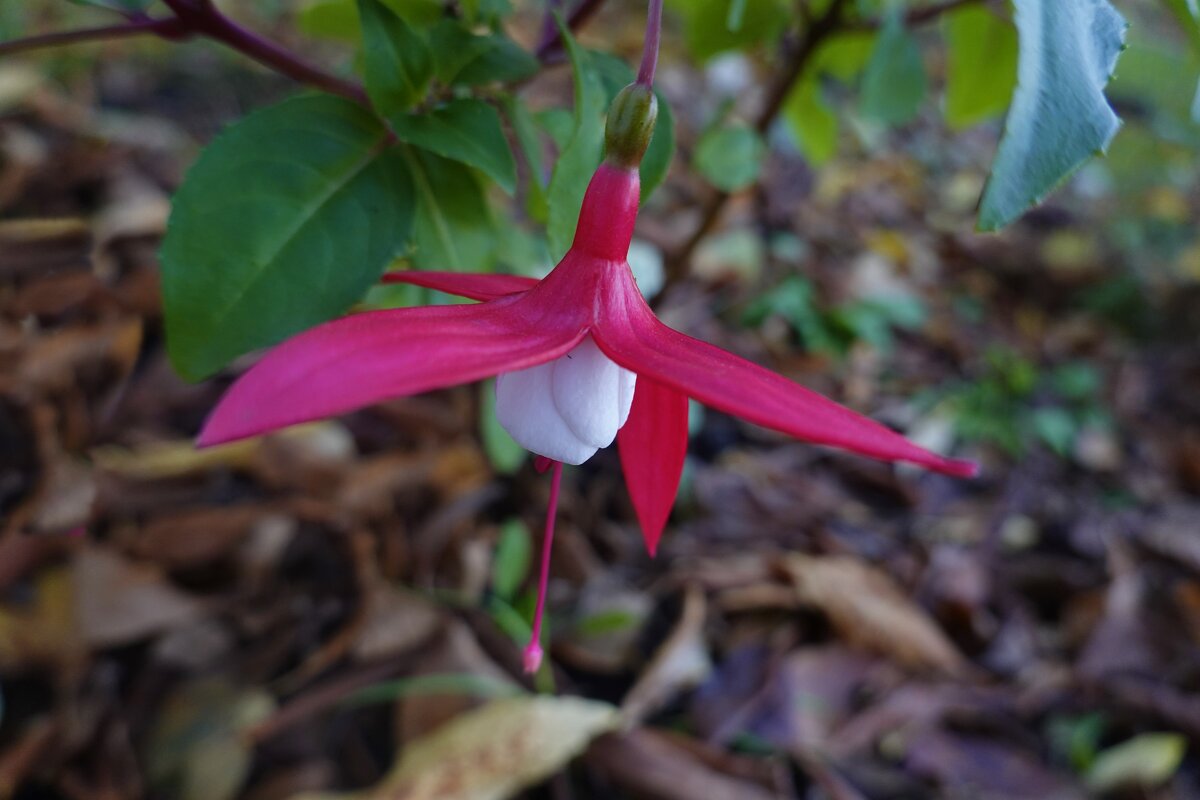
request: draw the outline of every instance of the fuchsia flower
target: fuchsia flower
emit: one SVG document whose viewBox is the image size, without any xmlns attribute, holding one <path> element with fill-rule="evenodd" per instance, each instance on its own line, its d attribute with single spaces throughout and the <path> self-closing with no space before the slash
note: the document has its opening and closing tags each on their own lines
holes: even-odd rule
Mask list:
<svg viewBox="0 0 1200 800">
<path fill-rule="evenodd" d="M 475 304 L 407 308 L 355 314 L 317 327 L 276 347 L 235 383 L 213 412 L 199 437 L 199 445 L 210 445 L 268 432 L 292 424 L 336 415 L 382 401 L 497 376 L 497 414 L 503 426 L 526 448 L 554 463 L 555 472 L 543 548 L 541 582 L 532 640 L 525 654 L 526 669 L 536 671 L 542 655 L 538 642 L 562 463 L 579 464 L 616 439 L 629 493 L 649 552 L 653 555 L 677 493 L 687 445 L 688 398 L 796 438 L 884 460 L 911 462 L 948 475 L 972 476 L 976 465 L 930 453 L 890 430 L 775 373 L 663 325 L 644 301 L 626 260 L 639 204 L 638 164 L 653 125 L 654 101 L 646 83 L 629 86 L 613 104 L 606 135 L 608 158 L 595 172 L 585 195 L 572 248 L 550 274 L 541 281 L 515 276 L 437 272 L 389 272 L 383 280 L 423 286 L 482 302 Z"/>
</svg>

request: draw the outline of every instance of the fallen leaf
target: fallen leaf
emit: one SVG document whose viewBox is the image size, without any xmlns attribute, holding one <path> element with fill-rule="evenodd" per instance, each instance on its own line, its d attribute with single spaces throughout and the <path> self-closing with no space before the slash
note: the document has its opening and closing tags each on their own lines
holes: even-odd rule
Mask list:
<svg viewBox="0 0 1200 800">
<path fill-rule="evenodd" d="M 635 796 L 665 800 L 769 800 L 778 796 L 757 785 L 719 772 L 703 764 L 692 754 L 656 731 L 642 729 L 602 738 L 593 745 L 587 756 L 587 762 Z"/>
<path fill-rule="evenodd" d="M 220 679 L 204 679 L 185 685 L 168 698 L 148 740 L 147 773 L 152 784 L 180 800 L 228 800 L 236 796 L 249 773 L 252 760 L 252 743 L 245 733 L 272 713 L 275 707 L 274 698 L 260 689 L 242 689 Z"/>
<path fill-rule="evenodd" d="M 124 644 L 171 629 L 200 616 L 201 608 L 197 602 L 168 583 L 159 570 L 150 565 L 132 562 L 111 551 L 93 547 L 80 550 L 72 562 L 72 576 L 75 590 L 76 612 L 81 638 L 91 647 L 103 648 Z"/>
<path fill-rule="evenodd" d="M 706 614 L 704 594 L 697 587 L 690 587 L 685 596 L 683 610 L 679 620 L 672 632 L 655 653 L 649 665 L 625 697 L 621 706 L 622 714 L 627 723 L 638 722 L 673 699 L 679 691 L 699 685 L 711 672 L 712 667 L 703 630 Z"/>
<path fill-rule="evenodd" d="M 593 738 L 616 727 L 619 719 L 615 708 L 605 703 L 570 697 L 529 697 L 499 699 L 457 718 L 427 736 L 404 747 L 400 762 L 378 786 L 363 792 L 344 794 L 307 794 L 295 800 L 459 800 L 504 800 L 552 775 L 583 750 Z"/>
<path fill-rule="evenodd" d="M 1085 777 L 1087 786 L 1095 793 L 1105 793 L 1118 789 L 1151 789 L 1162 785 L 1171 779 L 1180 766 L 1187 749 L 1187 740 L 1179 733 L 1145 733 L 1100 752 Z"/>
<path fill-rule="evenodd" d="M 792 554 L 783 559 L 783 565 L 802 601 L 819 609 L 827 616 L 839 635 L 852 645 L 884 655 L 909 668 L 955 674 L 965 671 L 966 662 L 954 646 L 923 610 L 910 600 L 888 575 L 853 558 L 838 556 L 820 557 Z"/>
</svg>

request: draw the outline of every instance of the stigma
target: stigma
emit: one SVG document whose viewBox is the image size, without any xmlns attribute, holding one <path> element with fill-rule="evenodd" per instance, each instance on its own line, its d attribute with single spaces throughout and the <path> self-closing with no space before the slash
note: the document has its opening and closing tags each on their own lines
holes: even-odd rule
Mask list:
<svg viewBox="0 0 1200 800">
<path fill-rule="evenodd" d="M 499 375 L 496 385 L 496 415 L 503 428 L 525 449 L 555 461 L 575 465 L 583 463 L 599 449 L 610 445 L 628 418 L 635 389 L 636 375 L 611 361 L 589 336 L 566 355 L 535 367 Z"/>
</svg>

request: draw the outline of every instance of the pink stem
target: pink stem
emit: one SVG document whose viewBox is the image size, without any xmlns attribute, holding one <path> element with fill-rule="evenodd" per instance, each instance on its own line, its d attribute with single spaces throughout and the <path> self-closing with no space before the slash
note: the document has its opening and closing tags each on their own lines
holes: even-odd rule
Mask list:
<svg viewBox="0 0 1200 800">
<path fill-rule="evenodd" d="M 649 4 L 647 24 L 644 42 L 644 47 L 642 59 L 637 78 L 637 83 L 647 87 L 653 86 L 660 44 L 661 32 L 662 0 L 650 0 Z"/>
<path fill-rule="evenodd" d="M 543 658 L 543 651 L 540 644 L 543 615 L 548 583 L 553 538 L 563 467 L 562 462 L 553 462 L 554 467 L 543 542 L 537 600 L 530 640 L 523 652 L 524 671 L 529 674 L 537 673 Z"/>
</svg>

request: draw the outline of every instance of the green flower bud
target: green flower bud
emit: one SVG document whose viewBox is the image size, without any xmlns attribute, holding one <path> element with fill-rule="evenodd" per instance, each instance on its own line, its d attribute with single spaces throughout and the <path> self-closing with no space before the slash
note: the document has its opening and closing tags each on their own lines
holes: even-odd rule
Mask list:
<svg viewBox="0 0 1200 800">
<path fill-rule="evenodd" d="M 612 162 L 625 168 L 634 168 L 638 166 L 650 142 L 654 129 L 657 113 L 657 100 L 651 88 L 635 83 L 627 86 L 621 90 L 613 101 L 608 113 L 605 135 L 606 157 Z"/>
</svg>

